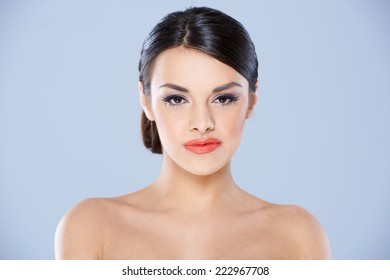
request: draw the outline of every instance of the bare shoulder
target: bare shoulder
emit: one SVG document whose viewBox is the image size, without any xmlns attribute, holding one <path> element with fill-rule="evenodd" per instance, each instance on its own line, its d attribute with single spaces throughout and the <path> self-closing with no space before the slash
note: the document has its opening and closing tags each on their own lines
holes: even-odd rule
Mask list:
<svg viewBox="0 0 390 280">
<path fill-rule="evenodd" d="M 103 245 L 103 237 L 105 233 L 104 224 L 106 222 L 108 213 L 107 209 L 110 208 L 110 199 L 98 198 L 89 198 L 79 203 L 65 214 L 60 221 L 57 227 L 55 239 L 55 251 L 56 259 L 100 259 L 101 246 Z"/>
<path fill-rule="evenodd" d="M 331 254 L 329 241 L 325 232 L 320 224 L 313 215 L 301 207 L 293 205 L 278 205 L 272 204 L 269 209 L 274 217 L 275 225 L 278 230 L 285 241 L 284 244 L 287 249 L 287 258 L 292 259 L 331 259 Z"/>
<path fill-rule="evenodd" d="M 121 222 L 128 222 L 139 216 L 138 203 L 141 190 L 130 194 L 117 197 L 105 198 L 89 198 L 82 201 L 76 205 L 65 214 L 60 221 L 57 227 L 55 237 L 55 255 L 56 259 L 102 259 L 107 240 L 111 237 L 113 229 L 122 226 Z M 127 221 L 123 220 L 125 212 Z"/>
</svg>

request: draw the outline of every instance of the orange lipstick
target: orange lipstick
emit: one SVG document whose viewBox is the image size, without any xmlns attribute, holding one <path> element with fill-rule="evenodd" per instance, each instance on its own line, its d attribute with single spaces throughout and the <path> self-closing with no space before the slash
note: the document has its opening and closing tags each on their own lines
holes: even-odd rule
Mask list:
<svg viewBox="0 0 390 280">
<path fill-rule="evenodd" d="M 217 139 L 213 138 L 210 138 L 206 139 L 197 139 L 189 141 L 184 144 L 185 148 L 190 151 L 197 154 L 203 154 L 212 152 L 216 149 L 221 145 L 221 141 Z"/>
</svg>

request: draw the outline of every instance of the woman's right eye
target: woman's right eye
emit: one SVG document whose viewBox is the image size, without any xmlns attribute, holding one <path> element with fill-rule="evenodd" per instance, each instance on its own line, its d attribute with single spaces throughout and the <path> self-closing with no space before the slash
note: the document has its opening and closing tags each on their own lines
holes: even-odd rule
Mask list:
<svg viewBox="0 0 390 280">
<path fill-rule="evenodd" d="M 177 106 L 182 104 L 187 103 L 187 100 L 183 97 L 179 95 L 169 95 L 171 96 L 163 97 L 163 101 L 169 105 Z"/>
</svg>

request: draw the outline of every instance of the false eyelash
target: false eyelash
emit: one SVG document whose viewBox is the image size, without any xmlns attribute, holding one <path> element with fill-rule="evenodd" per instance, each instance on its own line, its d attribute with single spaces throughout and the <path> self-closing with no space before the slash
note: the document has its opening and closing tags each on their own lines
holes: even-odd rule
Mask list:
<svg viewBox="0 0 390 280">
<path fill-rule="evenodd" d="M 214 99 L 214 101 L 219 99 L 220 98 L 225 98 L 229 100 L 227 103 L 217 103 L 223 106 L 229 105 L 239 100 L 239 97 L 231 94 L 222 94 L 224 95 L 220 95 Z"/>
<path fill-rule="evenodd" d="M 162 101 L 166 103 L 167 105 L 172 106 L 176 106 L 180 105 L 184 103 L 187 103 L 186 99 L 182 96 L 180 95 L 168 95 L 170 96 L 162 97 Z M 186 102 L 176 103 L 172 103 L 172 100 L 176 98 L 180 98 L 183 102 L 184 101 Z"/>
</svg>

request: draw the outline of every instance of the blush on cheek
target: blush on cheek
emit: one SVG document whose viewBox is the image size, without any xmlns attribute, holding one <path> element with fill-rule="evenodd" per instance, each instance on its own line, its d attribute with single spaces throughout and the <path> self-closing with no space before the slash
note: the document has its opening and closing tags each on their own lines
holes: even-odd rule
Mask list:
<svg viewBox="0 0 390 280">
<path fill-rule="evenodd" d="M 226 124 L 224 128 L 223 127 L 224 133 L 224 134 L 234 148 L 232 147 L 234 150 L 237 149 L 240 143 L 242 134 L 243 132 L 245 122 L 245 118 L 244 117 L 235 115 L 235 118 L 230 118 L 224 123 Z"/>
<path fill-rule="evenodd" d="M 241 138 L 243 131 L 244 126 L 244 122 L 241 122 L 237 123 L 234 127 L 234 131 L 232 132 L 234 136 L 235 135 L 238 139 L 242 139 Z"/>
<path fill-rule="evenodd" d="M 241 110 L 235 114 L 234 115 L 233 113 L 229 119 L 228 125 L 229 123 L 237 133 L 241 133 L 244 127 L 246 119 L 246 110 Z"/>
<path fill-rule="evenodd" d="M 169 146 L 171 142 L 176 140 L 179 129 L 178 123 L 177 119 L 170 117 L 158 114 L 156 116 L 156 123 L 159 134 L 160 140 L 162 144 L 163 148 Z"/>
</svg>

